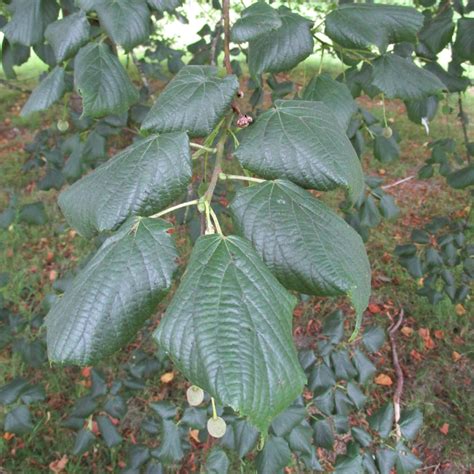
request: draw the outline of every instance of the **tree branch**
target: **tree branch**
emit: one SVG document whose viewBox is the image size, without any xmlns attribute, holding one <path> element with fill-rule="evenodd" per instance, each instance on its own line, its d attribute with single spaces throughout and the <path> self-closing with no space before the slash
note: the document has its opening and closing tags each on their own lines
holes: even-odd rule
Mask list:
<svg viewBox="0 0 474 474">
<path fill-rule="evenodd" d="M 223 0 L 222 5 L 224 24 L 224 62 L 226 69 L 228 75 L 232 74 L 232 68 L 230 60 L 230 0 Z"/>
<path fill-rule="evenodd" d="M 471 159 L 469 151 L 469 140 L 467 130 L 467 122 L 465 114 L 463 109 L 463 105 L 461 93 L 459 91 L 458 98 L 458 102 L 459 112 L 458 116 L 460 120 L 462 127 L 464 139 L 464 142 L 466 150 L 466 155 L 468 163 L 470 163 Z"/>
</svg>

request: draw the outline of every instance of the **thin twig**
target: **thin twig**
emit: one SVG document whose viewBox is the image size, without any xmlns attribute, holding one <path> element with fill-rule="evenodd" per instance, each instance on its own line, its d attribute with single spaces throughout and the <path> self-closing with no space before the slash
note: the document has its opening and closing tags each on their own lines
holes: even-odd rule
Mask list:
<svg viewBox="0 0 474 474">
<path fill-rule="evenodd" d="M 391 325 L 388 330 L 392 351 L 392 358 L 396 376 L 396 385 L 393 397 L 396 440 L 399 441 L 401 437 L 401 431 L 399 423 L 400 417 L 400 403 L 403 391 L 404 379 L 403 373 L 399 361 L 396 340 L 396 334 L 404 319 L 404 310 L 400 309 L 398 317 L 398 320 Z"/>
<path fill-rule="evenodd" d="M 230 0 L 223 0 L 222 5 L 223 16 L 224 22 L 224 62 L 226 69 L 228 75 L 232 74 L 232 68 L 230 58 Z"/>
<path fill-rule="evenodd" d="M 222 30 L 221 32 L 222 28 L 223 17 L 221 15 L 221 17 L 215 28 L 215 35 L 211 43 L 210 55 L 211 61 L 211 65 L 214 66 L 216 65 L 216 56 L 217 46 Z"/>
<path fill-rule="evenodd" d="M 382 186 L 381 188 L 385 190 L 399 185 L 412 179 L 416 177 L 415 175 L 412 175 L 407 177 L 390 184 Z"/>
<path fill-rule="evenodd" d="M 133 63 L 138 71 L 142 82 L 144 86 L 150 92 L 150 88 L 148 80 L 146 77 L 143 65 L 141 64 L 133 51 L 131 53 Z"/>
<path fill-rule="evenodd" d="M 470 163 L 471 159 L 469 151 L 469 140 L 467 130 L 467 121 L 464 114 L 462 98 L 461 93 L 459 93 L 458 96 L 458 100 L 459 112 L 458 116 L 460 120 L 462 127 L 464 139 L 464 142 L 466 150 L 466 155 L 468 163 Z"/>
</svg>

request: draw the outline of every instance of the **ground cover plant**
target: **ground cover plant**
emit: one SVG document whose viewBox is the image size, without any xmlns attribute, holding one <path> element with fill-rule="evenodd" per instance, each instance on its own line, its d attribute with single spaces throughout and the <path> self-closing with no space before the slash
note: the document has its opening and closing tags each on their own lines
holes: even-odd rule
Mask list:
<svg viewBox="0 0 474 474">
<path fill-rule="evenodd" d="M 205 6 L 209 21 L 197 32 L 199 40 L 180 49 L 161 29 L 173 17 L 186 22 L 186 9 L 180 2 L 85 0 L 70 2 L 12 0 L 5 8 L 2 52 L 7 116 L 4 121 L 6 157 L 37 131 L 13 161 L 5 161 L 2 226 L 2 346 L 6 356 L 5 383 L 0 392 L 4 431 L 2 453 L 7 471 L 27 462 L 30 472 L 55 471 L 169 472 L 195 470 L 206 472 L 379 472 L 469 468 L 469 406 L 465 396 L 470 379 L 467 342 L 473 267 L 471 208 L 473 171 L 468 115 L 470 79 L 465 73 L 473 57 L 471 5 L 426 2 L 415 7 L 377 4 L 315 5 L 303 2 L 290 6 L 261 2 L 237 7 L 226 1 Z M 456 364 L 460 379 L 434 396 L 448 404 L 449 423 L 442 418 L 431 393 L 419 386 L 419 372 L 443 368 L 420 350 L 437 352 L 445 365 Z M 13 76 L 33 51 L 49 68 L 30 95 Z M 439 442 L 425 423 L 441 436 L 453 436 L 453 444 Z M 15 261 L 36 261 L 16 275 Z M 447 69 L 441 57 L 448 47 L 452 55 Z M 48 444 L 57 446 L 52 459 Z"/>
</svg>

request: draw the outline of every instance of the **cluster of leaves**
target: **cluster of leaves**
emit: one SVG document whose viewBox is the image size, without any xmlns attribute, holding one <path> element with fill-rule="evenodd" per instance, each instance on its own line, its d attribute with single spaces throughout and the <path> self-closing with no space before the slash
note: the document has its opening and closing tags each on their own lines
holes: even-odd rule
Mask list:
<svg viewBox="0 0 474 474">
<path fill-rule="evenodd" d="M 417 289 L 418 294 L 425 297 L 433 304 L 441 301 L 446 294 L 453 303 L 462 303 L 468 297 L 474 276 L 474 245 L 468 240 L 472 233 L 472 224 L 467 220 L 452 221 L 447 217 L 435 217 L 421 229 L 413 229 L 410 240 L 414 243 L 398 245 L 395 250 L 401 264 L 414 278 L 421 279 L 421 288 Z"/>
</svg>

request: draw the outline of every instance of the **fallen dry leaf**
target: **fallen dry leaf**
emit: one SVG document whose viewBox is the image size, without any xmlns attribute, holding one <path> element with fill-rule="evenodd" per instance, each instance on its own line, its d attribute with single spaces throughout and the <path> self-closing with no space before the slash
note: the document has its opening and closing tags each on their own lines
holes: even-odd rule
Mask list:
<svg viewBox="0 0 474 474">
<path fill-rule="evenodd" d="M 380 308 L 377 304 L 369 304 L 368 307 L 369 312 L 373 314 L 377 314 L 380 313 L 381 309 Z"/>
<path fill-rule="evenodd" d="M 449 431 L 449 425 L 448 423 L 444 423 L 439 429 L 439 430 L 443 435 L 447 435 Z"/>
<path fill-rule="evenodd" d="M 401 329 L 401 333 L 405 336 L 408 337 L 412 336 L 414 332 L 413 328 L 407 326 L 403 326 Z"/>
<path fill-rule="evenodd" d="M 375 383 L 379 385 L 386 386 L 391 386 L 393 383 L 392 379 L 388 375 L 381 373 L 383 374 L 379 374 L 374 380 Z"/>
<path fill-rule="evenodd" d="M 459 316 L 462 316 L 466 314 L 466 310 L 462 304 L 457 304 L 455 307 L 456 314 Z"/>
<path fill-rule="evenodd" d="M 462 355 L 456 351 L 453 351 L 451 356 L 453 361 L 456 362 L 458 362 L 462 357 Z"/>
<path fill-rule="evenodd" d="M 195 429 L 191 429 L 189 432 L 189 437 L 197 443 L 200 443 L 199 436 L 199 430 Z"/>
<path fill-rule="evenodd" d="M 161 382 L 167 384 L 172 382 L 174 378 L 174 372 L 166 372 L 168 373 L 164 373 L 160 378 Z"/>
<path fill-rule="evenodd" d="M 420 361 L 421 361 L 423 357 L 422 356 L 419 352 L 414 349 L 410 352 L 410 356 L 411 356 L 413 360 Z"/>
<path fill-rule="evenodd" d="M 435 330 L 434 333 L 435 338 L 438 339 L 444 339 L 444 331 L 442 330 Z"/>
<path fill-rule="evenodd" d="M 55 474 L 60 474 L 58 473 L 64 472 L 66 466 L 68 462 L 68 458 L 67 455 L 63 455 L 61 459 L 51 462 L 49 465 L 50 470 Z"/>
</svg>

